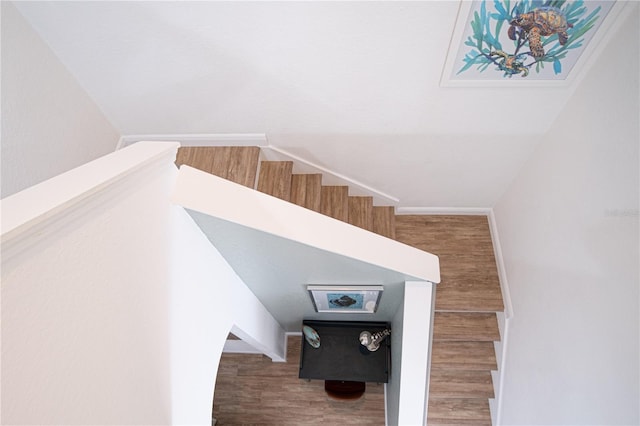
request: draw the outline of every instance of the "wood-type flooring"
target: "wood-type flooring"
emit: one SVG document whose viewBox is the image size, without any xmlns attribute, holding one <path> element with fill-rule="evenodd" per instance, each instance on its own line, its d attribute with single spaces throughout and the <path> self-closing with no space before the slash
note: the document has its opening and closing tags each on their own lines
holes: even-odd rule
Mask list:
<svg viewBox="0 0 640 426">
<path fill-rule="evenodd" d="M 301 336 L 290 336 L 287 345 L 287 363 L 274 363 L 267 356 L 250 354 L 234 354 L 224 353 L 221 359 L 215 389 L 213 416 L 217 421 L 216 426 L 244 425 L 360 425 L 381 426 L 385 425 L 384 384 L 367 383 L 365 394 L 360 399 L 353 401 L 339 401 L 329 398 L 324 390 L 324 381 L 299 379 L 298 375 L 301 343 Z"/>
</svg>

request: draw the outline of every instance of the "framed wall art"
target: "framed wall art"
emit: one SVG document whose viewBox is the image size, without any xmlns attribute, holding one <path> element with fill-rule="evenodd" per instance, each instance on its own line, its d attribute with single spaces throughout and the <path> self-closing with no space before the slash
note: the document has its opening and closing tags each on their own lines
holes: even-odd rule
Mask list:
<svg viewBox="0 0 640 426">
<path fill-rule="evenodd" d="M 345 286 L 341 285 L 308 285 L 307 288 L 311 297 L 316 312 L 323 313 L 376 313 L 383 290 L 381 285 L 366 286 L 362 285 Z"/>
<path fill-rule="evenodd" d="M 466 86 L 481 83 L 492 85 L 529 85 L 533 83 L 567 83 L 594 53 L 595 48 L 623 6 L 622 2 L 603 0 L 475 0 L 462 1 L 443 74 L 442 85 L 447 86 L 461 85 Z"/>
</svg>

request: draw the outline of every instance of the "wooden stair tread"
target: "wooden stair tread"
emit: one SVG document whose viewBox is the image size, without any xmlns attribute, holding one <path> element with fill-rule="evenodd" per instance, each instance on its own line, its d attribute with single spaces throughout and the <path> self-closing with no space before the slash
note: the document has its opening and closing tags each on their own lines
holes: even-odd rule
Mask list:
<svg viewBox="0 0 640 426">
<path fill-rule="evenodd" d="M 349 204 L 348 197 L 348 186 L 322 186 L 321 191 L 321 200 L 320 213 L 348 223 L 348 208 Z"/>
<path fill-rule="evenodd" d="M 434 319 L 433 340 L 461 341 L 496 341 L 500 340 L 500 336 L 497 321 L 497 317 L 495 313 L 472 313 L 450 312 L 435 312 Z"/>
<path fill-rule="evenodd" d="M 257 147 L 179 147 L 175 165 L 180 166 L 184 164 L 215 175 L 248 187 L 253 188 L 255 184 L 256 174 L 260 149 Z"/>
<path fill-rule="evenodd" d="M 432 346 L 431 363 L 431 370 L 441 369 L 478 370 L 497 370 L 497 365 L 495 351 L 493 342 L 472 342 L 466 341 L 462 342 L 448 341 L 434 341 Z"/>
<path fill-rule="evenodd" d="M 261 161 L 257 189 L 257 190 L 287 201 L 290 199 L 293 161 Z"/>
<path fill-rule="evenodd" d="M 391 206 L 373 206 L 373 232 L 395 240 L 395 209 Z"/>
<path fill-rule="evenodd" d="M 212 173 L 212 168 L 214 152 L 208 147 L 179 147 L 176 158 L 175 163 L 179 168 L 182 165 L 187 165 L 206 172 L 208 173 Z"/>
<path fill-rule="evenodd" d="M 464 281 L 452 281 L 446 272 L 441 274 L 441 282 L 436 288 L 436 300 L 435 309 L 443 311 L 461 311 L 484 312 L 496 312 L 504 310 L 501 288 L 495 282 L 477 281 L 465 277 Z"/>
<path fill-rule="evenodd" d="M 434 398 L 429 400 L 428 409 L 428 425 L 461 425 L 488 426 L 492 425 L 491 417 L 488 399 L 484 398 L 444 398 L 438 399 Z"/>
<path fill-rule="evenodd" d="M 452 370 L 432 369 L 431 372 L 429 390 L 430 393 L 429 398 L 494 398 L 494 391 L 491 373 L 489 370 L 480 371 Z"/>
<path fill-rule="evenodd" d="M 453 265 L 466 264 L 475 259 L 491 260 L 495 263 L 493 247 L 489 225 L 487 217 L 482 215 L 474 216 L 419 215 L 418 215 L 396 215 L 396 232 L 398 240 L 421 249 L 432 252 L 450 259 Z"/>
<path fill-rule="evenodd" d="M 398 231 L 405 238 L 416 238 L 416 244 L 427 244 L 440 252 L 453 254 L 460 253 L 458 244 L 449 244 L 449 242 L 466 243 L 473 241 L 475 244 L 474 251 L 478 250 L 484 252 L 493 253 L 490 230 L 487 216 L 481 215 L 398 215 L 396 219 Z M 423 235 L 427 237 L 419 237 L 416 232 Z"/>
<path fill-rule="evenodd" d="M 370 231 L 373 231 L 373 198 L 369 196 L 348 196 L 348 222 L 353 225 Z"/>
<path fill-rule="evenodd" d="M 293 174 L 291 180 L 291 188 L 290 201 L 296 204 L 314 211 L 318 212 L 320 211 L 322 174 Z"/>
</svg>

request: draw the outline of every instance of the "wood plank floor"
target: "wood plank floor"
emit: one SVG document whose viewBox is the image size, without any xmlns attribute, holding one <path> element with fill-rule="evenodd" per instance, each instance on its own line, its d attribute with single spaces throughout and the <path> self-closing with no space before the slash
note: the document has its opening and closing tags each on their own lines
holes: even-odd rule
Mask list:
<svg viewBox="0 0 640 426">
<path fill-rule="evenodd" d="M 395 224 L 397 240 L 439 256 L 441 272 L 441 283 L 437 285 L 436 310 L 453 311 L 498 312 L 504 309 L 487 216 L 461 216 L 397 215 Z"/>
<path fill-rule="evenodd" d="M 469 398 L 471 399 L 457 398 L 444 398 L 440 399 L 430 399 L 428 411 L 429 415 L 428 422 L 429 426 L 434 426 L 445 425 L 450 426 L 454 425 L 459 426 L 467 425 L 472 426 L 491 426 L 491 421 L 489 404 L 487 399 Z"/>
<path fill-rule="evenodd" d="M 253 188 L 255 183 L 260 151 L 258 147 L 179 147 L 175 164 L 178 166 L 185 164 L 201 170 L 232 181 L 248 187 Z"/>
<path fill-rule="evenodd" d="M 481 341 L 490 342 L 500 340 L 499 331 L 496 314 L 492 313 L 440 312 L 436 311 L 434 315 L 433 336 L 433 341 Z"/>
<path fill-rule="evenodd" d="M 364 396 L 357 401 L 337 401 L 328 397 L 324 390 L 324 381 L 316 380 L 309 381 L 298 378 L 301 337 L 293 336 L 287 340 L 287 363 L 273 363 L 270 358 L 260 355 L 236 354 L 222 354 L 215 389 L 213 415 L 217 422 L 216 426 L 245 425 L 385 425 L 384 384 L 368 383 Z"/>
</svg>

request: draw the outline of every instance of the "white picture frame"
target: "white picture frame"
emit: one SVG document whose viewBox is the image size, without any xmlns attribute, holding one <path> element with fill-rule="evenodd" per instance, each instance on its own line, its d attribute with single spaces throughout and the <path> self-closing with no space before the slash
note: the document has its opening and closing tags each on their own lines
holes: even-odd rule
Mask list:
<svg viewBox="0 0 640 426">
<path fill-rule="evenodd" d="M 376 312 L 378 308 L 380 299 L 384 288 L 382 285 L 355 285 L 351 286 L 339 285 L 308 285 L 307 287 L 315 309 L 319 313 L 324 313 L 371 314 Z"/>
</svg>

